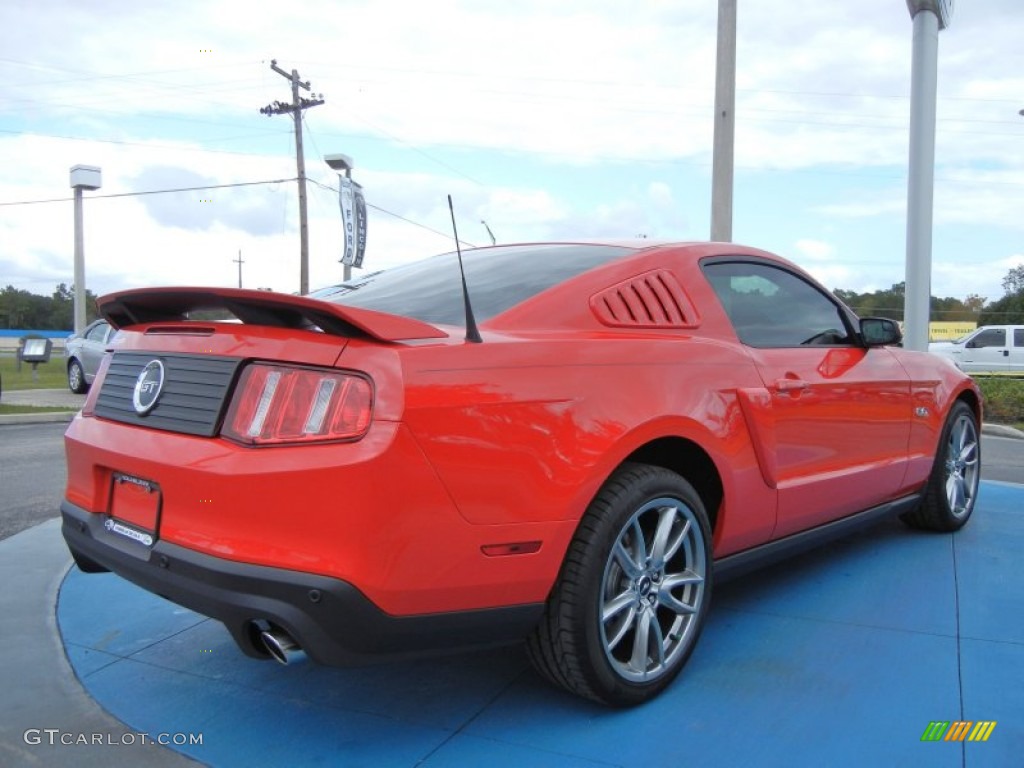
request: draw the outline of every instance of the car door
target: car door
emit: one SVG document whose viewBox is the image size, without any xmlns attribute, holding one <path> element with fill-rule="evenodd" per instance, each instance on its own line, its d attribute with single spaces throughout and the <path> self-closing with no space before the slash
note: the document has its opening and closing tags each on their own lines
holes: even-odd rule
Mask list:
<svg viewBox="0 0 1024 768">
<path fill-rule="evenodd" d="M 911 406 L 909 377 L 889 348 L 863 346 L 856 334 L 852 317 L 830 294 L 794 271 L 767 261 L 742 259 L 708 262 L 703 267 L 737 333 L 758 368 L 764 387 L 758 392 L 739 392 L 766 480 L 776 487 L 778 495 L 777 538 L 868 508 L 892 497 L 900 487 L 907 465 Z"/>
<path fill-rule="evenodd" d="M 989 327 L 981 329 L 965 342 L 960 365 L 965 372 L 1004 372 L 1010 369 L 1008 338 L 1006 327 Z"/>
<path fill-rule="evenodd" d="M 91 382 L 95 376 L 105 352 L 107 342 L 112 330 L 111 326 L 105 321 L 100 321 L 87 330 L 81 346 L 81 352 L 82 362 L 87 381 Z"/>
<path fill-rule="evenodd" d="M 1009 370 L 1015 372 L 1024 372 L 1024 328 L 1015 326 L 1012 330 L 1012 337 L 1013 345 L 1009 348 L 1008 365 Z"/>
</svg>

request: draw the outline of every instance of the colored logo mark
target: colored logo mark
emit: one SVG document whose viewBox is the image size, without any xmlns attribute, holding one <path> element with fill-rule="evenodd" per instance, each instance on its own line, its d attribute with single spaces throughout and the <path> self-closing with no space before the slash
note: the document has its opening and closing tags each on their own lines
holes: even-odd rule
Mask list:
<svg viewBox="0 0 1024 768">
<path fill-rule="evenodd" d="M 932 721 L 925 730 L 920 741 L 952 741 L 956 742 L 971 741 L 987 741 L 991 735 L 997 723 L 996 721 Z"/>
</svg>

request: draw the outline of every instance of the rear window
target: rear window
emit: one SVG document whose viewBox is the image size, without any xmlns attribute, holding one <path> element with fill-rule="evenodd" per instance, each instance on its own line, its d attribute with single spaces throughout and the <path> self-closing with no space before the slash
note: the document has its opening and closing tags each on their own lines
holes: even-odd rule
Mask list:
<svg viewBox="0 0 1024 768">
<path fill-rule="evenodd" d="M 602 245 L 540 245 L 501 246 L 466 250 L 463 254 L 467 283 L 475 317 L 480 323 L 559 283 L 635 251 L 631 248 Z M 363 308 L 415 318 L 433 324 L 463 325 L 465 316 L 457 253 L 451 252 L 356 279 L 311 293 L 311 297 L 339 304 Z"/>
</svg>

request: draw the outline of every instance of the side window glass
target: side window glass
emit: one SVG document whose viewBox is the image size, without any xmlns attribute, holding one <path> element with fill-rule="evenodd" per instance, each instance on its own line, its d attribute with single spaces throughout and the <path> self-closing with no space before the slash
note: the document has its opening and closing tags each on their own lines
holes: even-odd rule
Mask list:
<svg viewBox="0 0 1024 768">
<path fill-rule="evenodd" d="M 1004 329 L 988 329 L 978 334 L 973 340 L 972 346 L 977 348 L 990 347 L 1002 347 L 1006 345 L 1006 335 Z"/>
<path fill-rule="evenodd" d="M 1014 345 L 1017 347 L 1024 347 L 1024 329 L 1016 328 L 1018 329 L 1014 329 Z"/>
<path fill-rule="evenodd" d="M 100 323 L 92 329 L 89 332 L 86 336 L 87 340 L 98 342 L 103 342 L 105 338 L 109 325 L 105 323 Z"/>
<path fill-rule="evenodd" d="M 834 346 L 855 343 L 843 313 L 835 301 L 816 287 L 798 276 L 782 268 L 754 262 L 719 262 L 704 265 L 704 272 L 728 315 L 740 340 L 745 344 L 758 347 L 793 347 L 819 345 Z"/>
</svg>

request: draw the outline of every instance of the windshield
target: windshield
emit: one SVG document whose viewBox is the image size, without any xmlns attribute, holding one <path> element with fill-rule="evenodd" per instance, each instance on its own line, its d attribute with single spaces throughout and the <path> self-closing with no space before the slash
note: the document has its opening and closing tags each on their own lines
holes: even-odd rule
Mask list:
<svg viewBox="0 0 1024 768">
<path fill-rule="evenodd" d="M 635 249 L 618 246 L 571 244 L 541 244 L 535 245 L 501 246 L 468 250 L 463 253 L 467 284 L 476 320 L 483 322 L 557 284 L 622 256 L 635 253 Z M 344 283 L 315 291 L 309 296 L 330 302 L 415 318 L 433 324 L 463 325 L 465 317 L 461 280 L 456 252 L 450 252 L 409 264 L 359 277 Z"/>
</svg>

